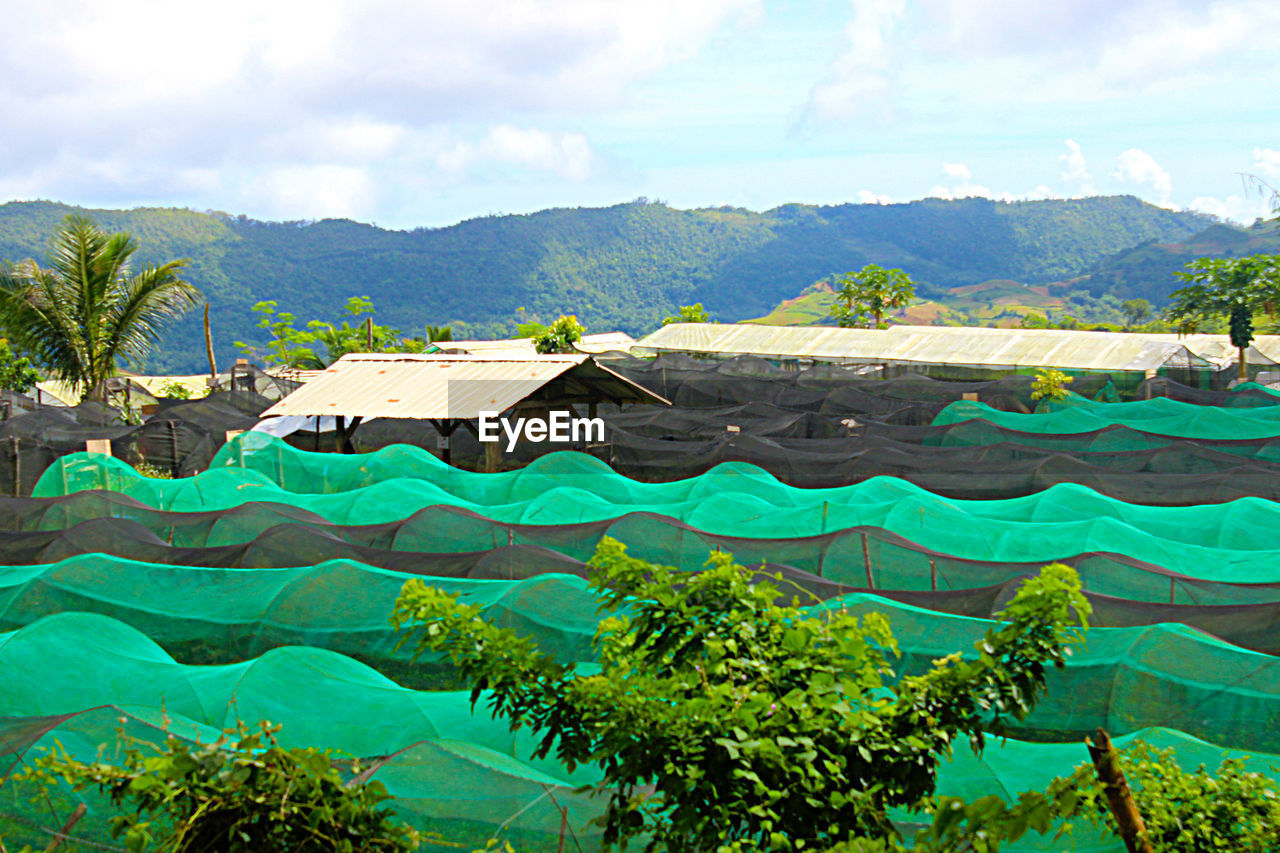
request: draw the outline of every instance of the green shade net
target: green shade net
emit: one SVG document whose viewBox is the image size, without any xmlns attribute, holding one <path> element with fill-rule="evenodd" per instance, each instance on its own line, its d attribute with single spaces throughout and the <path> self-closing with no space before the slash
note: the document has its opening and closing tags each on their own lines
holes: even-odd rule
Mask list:
<svg viewBox="0 0 1280 853">
<path fill-rule="evenodd" d="M 1160 436 L 1215 439 L 1252 439 L 1280 435 L 1280 407 L 1224 408 L 1197 405 L 1163 398 L 1122 403 L 1105 403 L 1073 400 L 1068 403 L 1052 403 L 1045 407 L 1048 411 L 1026 414 L 998 410 L 977 401 L 961 401 L 949 404 L 934 419 L 933 426 L 943 426 L 967 420 L 983 420 L 996 426 L 1023 432 L 1047 434 L 1085 433 L 1117 425 Z"/>
<path fill-rule="evenodd" d="M 281 476 L 300 491 L 287 491 L 254 468 L 219 468 L 193 478 L 171 481 L 144 478 L 116 459 L 81 454 L 64 458 L 42 478 L 36 493 L 49 496 L 96 488 L 114 489 L 154 508 L 184 512 L 232 510 L 252 500 L 280 503 L 342 525 L 388 523 L 429 507 L 448 506 L 506 524 L 560 526 L 619 520 L 627 514 L 654 513 L 712 535 L 765 540 L 810 538 L 857 527 L 879 528 L 939 553 L 968 560 L 1043 563 L 1085 553 L 1119 554 L 1193 578 L 1234 583 L 1269 583 L 1280 580 L 1270 529 L 1280 521 L 1280 504 L 1254 498 L 1194 507 L 1150 507 L 1120 502 L 1079 486 L 1065 483 L 1026 497 L 997 501 L 947 500 L 895 478 L 876 478 L 844 488 L 805 490 L 783 485 L 753 466 L 725 465 L 698 477 L 672 483 L 638 483 L 619 476 L 591 457 L 570 453 L 549 455 L 524 471 L 493 475 L 453 471 L 422 451 L 398 446 L 390 455 L 400 476 L 332 494 L 306 489 L 304 479 L 321 484 L 317 473 Z M 295 459 L 310 472 L 320 457 L 341 460 L 332 466 L 378 471 L 385 450 L 361 458 L 309 453 L 271 442 L 264 456 Z M 431 542 L 418 541 L 410 551 L 472 550 L 511 542 L 449 546 L 450 525 L 435 525 Z M 875 585 L 875 558 L 862 560 Z M 819 573 L 847 583 L 825 564 Z M 643 542 L 637 536 L 612 534 L 626 542 Z M 858 565 L 855 554 L 840 565 Z"/>
<path fill-rule="evenodd" d="M 413 691 L 345 653 L 306 646 L 277 647 L 240 662 L 217 665 L 181 665 L 138 629 L 109 617 L 86 613 L 63 613 L 39 619 L 0 637 L 0 668 L 13 674 L 0 697 L 0 716 L 66 713 L 103 704 L 163 704 L 169 711 L 211 726 L 226 727 L 238 713 L 243 720 L 268 719 L 285 724 L 296 743 L 326 744 L 357 755 L 380 754 L 395 748 L 388 740 L 410 731 L 417 736 L 469 740 L 511 752 L 506 725 L 470 716 L 466 691 Z M 1140 628 L 1095 629 L 1066 669 L 1049 675 L 1049 693 L 1029 719 L 1009 729 L 1017 736 L 1050 740 L 1075 739 L 1101 726 L 1116 735 L 1155 725 L 1172 727 L 1226 746 L 1280 752 L 1280 665 L 1276 657 L 1243 650 L 1179 625 Z M 821 606 L 888 614 L 903 655 L 896 668 L 902 675 L 926 671 L 939 656 L 972 648 L 992 622 L 936 613 L 872 597 L 846 595 Z M 423 678 L 394 647 L 395 636 L 375 621 L 374 606 L 350 614 L 337 603 L 338 616 L 316 617 L 293 628 L 372 662 L 408 675 L 406 681 Z M 531 592 L 547 604 L 559 599 L 567 611 L 589 612 L 595 603 L 579 578 L 548 576 Z M 590 661 L 589 637 L 580 621 L 576 631 L 568 624 L 558 637 L 552 624 L 539 631 L 548 651 L 562 651 L 564 660 Z M 512 609 L 489 589 L 477 596 L 492 616 L 508 615 Z M 245 615 L 238 630 L 251 633 L 261 623 Z M 324 631 L 325 622 L 346 624 L 346 631 Z"/>
<path fill-rule="evenodd" d="M 29 759 L 31 746 L 46 747 L 55 739 L 82 760 L 98 756 L 98 744 L 114 745 L 116 728 L 154 742 L 162 725 L 178 736 L 209 741 L 217 729 L 237 720 L 266 719 L 283 724 L 282 744 L 321 746 L 360 756 L 393 755 L 377 775 L 395 796 L 402 816 L 425 829 L 445 832 L 452 839 L 480 840 L 506 820 L 537 850 L 558 831 L 561 813 L 549 802 L 548 791 L 568 810 L 569 823 L 578 837 L 593 838 L 586 821 L 599 812 L 599 803 L 569 790 L 594 778 L 592 767 L 570 774 L 553 761 L 530 759 L 532 738 L 471 710 L 465 693 L 409 691 L 344 656 L 317 649 L 290 647 L 239 664 L 201 667 L 176 664 L 145 636 L 111 619 L 83 614 L 64 614 L 0 637 L 0 664 L 6 672 L 26 673 L 6 690 L 0 706 L 0 749 L 6 769 Z M 1043 787 L 1053 775 L 1064 775 L 1087 757 L 1080 743 L 1041 744 L 996 740 L 981 759 L 961 750 L 942 769 L 939 792 L 971 798 Z M 0 787 L 0 806 L 9 817 L 0 819 L 0 828 L 11 841 L 24 839 L 30 825 L 48 825 L 48 805 L 32 806 L 19 784 Z M 1219 760 L 1224 750 L 1175 732 L 1133 731 L 1159 745 L 1174 742 L 1184 763 Z M 953 620 L 927 626 L 934 636 L 906 656 L 924 661 L 932 647 L 971 640 L 977 627 Z M 1065 707 L 1073 697 L 1070 683 L 1052 683 L 1049 703 Z M 1086 830 L 1075 849 L 1116 849 L 1113 844 Z M 1103 639 L 1106 647 L 1093 666 L 1105 665 L 1103 658 L 1142 656 Z M 913 629 L 896 609 L 892 618 L 904 640 L 912 636 Z M 84 828 L 88 833 L 105 810 L 101 801 L 89 797 L 94 809 Z M 1013 849 L 1059 849 L 1034 836 Z M 1278 756 L 1255 756 L 1254 763 L 1270 774 Z M 65 791 L 57 806 L 68 812 L 73 797 Z M 1060 706 L 1057 715 L 1077 713 Z"/>
</svg>

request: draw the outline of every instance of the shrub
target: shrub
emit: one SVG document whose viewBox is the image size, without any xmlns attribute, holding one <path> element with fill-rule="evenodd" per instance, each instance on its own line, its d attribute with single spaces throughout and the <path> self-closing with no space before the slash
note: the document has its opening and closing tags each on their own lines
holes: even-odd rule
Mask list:
<svg viewBox="0 0 1280 853">
<path fill-rule="evenodd" d="M 897 840 L 887 809 L 903 806 L 931 813 L 938 764 L 958 739 L 981 751 L 987 731 L 1029 713 L 1043 689 L 1046 665 L 1063 666 L 1068 644 L 1081 639 L 1090 608 L 1072 568 L 1054 564 L 1026 582 L 975 647 L 976 660 L 950 654 L 924 675 L 901 678 L 890 695 L 884 688 L 896 647 L 886 619 L 877 613 L 858 618 L 840 610 L 804 611 L 795 599 L 784 607 L 773 583 L 713 552 L 704 571 L 691 574 L 629 557 L 621 543 L 605 537 L 592 560 L 592 586 L 607 614 L 595 634 L 601 674 L 584 675 L 536 650 L 531 641 L 480 620 L 481 607 L 464 605 L 418 578 L 405 583 L 391 620 L 420 653 L 443 652 L 454 662 L 475 703 L 487 689 L 492 713 L 541 736 L 536 756 L 553 753 L 571 768 L 588 763 L 600 766 L 607 803 L 602 821 L 607 846 L 648 834 L 648 849 L 714 850 L 725 844 L 790 851 L 860 838 Z"/>
</svg>

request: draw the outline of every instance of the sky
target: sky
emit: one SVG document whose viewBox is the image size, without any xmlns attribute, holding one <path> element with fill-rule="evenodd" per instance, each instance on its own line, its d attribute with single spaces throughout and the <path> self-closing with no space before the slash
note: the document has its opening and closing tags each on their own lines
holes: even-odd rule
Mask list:
<svg viewBox="0 0 1280 853">
<path fill-rule="evenodd" d="M 1280 57 L 1269 35 L 1280 31 L 1277 0 L 767 0 L 395 0 L 231 0 L 202 4 L 154 0 L 0 0 L 0 201 L 48 199 L 89 207 L 173 206 L 282 221 L 345 217 L 389 228 L 439 227 L 480 216 L 616 204 L 643 197 L 683 208 L 729 205 L 762 211 L 783 204 L 898 203 L 926 197 L 1056 198 L 1127 193 L 1166 207 L 1196 209 L 1245 224 L 1270 213 L 1268 186 L 1280 186 Z"/>
</svg>

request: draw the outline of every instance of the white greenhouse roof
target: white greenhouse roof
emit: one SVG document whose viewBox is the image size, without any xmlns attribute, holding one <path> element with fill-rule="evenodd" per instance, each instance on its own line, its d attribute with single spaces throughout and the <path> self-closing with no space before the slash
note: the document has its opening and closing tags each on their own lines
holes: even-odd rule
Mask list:
<svg viewBox="0 0 1280 853">
<path fill-rule="evenodd" d="M 1005 369 L 1025 367 L 1054 367 L 1085 370 L 1144 371 L 1167 367 L 1195 367 L 1219 370 L 1219 362 L 1196 353 L 1175 335 L 1150 335 L 1085 331 L 896 325 L 884 330 L 732 324 L 671 324 L 638 341 L 635 348 L 635 355 L 663 352 L 706 353 L 724 356 L 741 355 L 851 363 L 908 364 L 941 364 L 963 367 Z"/>
<path fill-rule="evenodd" d="M 554 380 L 563 380 L 567 396 L 591 397 L 618 402 L 642 402 L 669 405 L 668 401 L 594 361 L 588 354 L 541 355 L 519 358 L 473 355 L 406 354 L 347 354 L 262 414 L 263 418 L 288 415 L 428 419 L 474 419 L 483 411 L 504 411 Z"/>
<path fill-rule="evenodd" d="M 537 355 L 533 338 L 515 338 L 498 340 L 462 340 L 437 342 L 436 346 L 446 352 L 460 352 L 473 355 L 481 355 L 500 358 L 512 358 L 533 357 Z M 636 342 L 634 338 L 623 332 L 608 332 L 585 335 L 575 343 L 575 348 L 578 352 L 596 354 L 614 351 L 629 352 Z"/>
</svg>

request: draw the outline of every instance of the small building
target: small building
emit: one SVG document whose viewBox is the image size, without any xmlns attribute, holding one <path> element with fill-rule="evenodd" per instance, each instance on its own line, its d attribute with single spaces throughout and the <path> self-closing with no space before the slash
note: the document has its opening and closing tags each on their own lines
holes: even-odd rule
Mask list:
<svg viewBox="0 0 1280 853">
<path fill-rule="evenodd" d="M 598 403 L 626 404 L 637 403 L 669 405 L 668 401 L 597 362 L 587 354 L 503 356 L 388 353 L 390 354 L 347 354 L 262 414 L 264 419 L 280 417 L 315 418 L 332 417 L 336 426 L 336 449 L 349 451 L 351 436 L 360 424 L 375 418 L 430 422 L 441 439 L 438 449 L 445 461 L 450 461 L 450 438 L 460 425 L 479 437 L 478 420 L 483 412 L 534 418 L 562 408 L 576 418 L 595 418 Z"/>
</svg>

